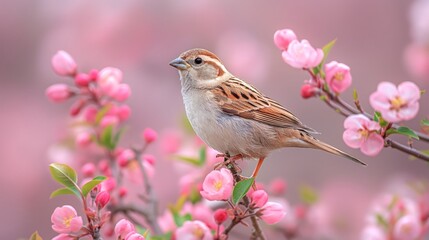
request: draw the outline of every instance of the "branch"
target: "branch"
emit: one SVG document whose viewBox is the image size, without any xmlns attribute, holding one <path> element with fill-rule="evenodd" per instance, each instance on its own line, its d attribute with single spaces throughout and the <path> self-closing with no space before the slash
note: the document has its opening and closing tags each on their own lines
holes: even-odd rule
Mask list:
<svg viewBox="0 0 429 240">
<path fill-rule="evenodd" d="M 363 114 L 369 118 L 373 120 L 373 116 L 363 111 L 361 111 L 353 107 L 339 97 L 326 90 L 323 90 L 327 99 L 323 100 L 328 106 L 338 112 L 343 116 L 347 117 L 353 114 Z M 419 159 L 424 161 L 429 162 L 429 156 L 418 150 L 414 148 L 410 147 L 388 138 L 385 138 L 385 146 L 393 148 L 406 153 Z M 429 136 L 423 133 L 419 132 L 414 132 L 419 136 L 419 140 L 429 141 Z M 400 127 L 396 124 L 392 124 L 392 128 L 397 128 Z M 330 102 L 331 100 L 336 104 L 334 105 Z"/>
<path fill-rule="evenodd" d="M 248 209 L 253 228 L 252 234 L 250 239 L 257 240 L 257 239 L 264 240 L 265 240 L 265 238 L 252 208 L 249 208 L 250 202 L 249 198 L 245 195 L 243 198 L 243 202 L 244 204 Z M 224 162 L 228 162 L 227 163 L 226 167 L 230 170 L 236 183 L 240 181 L 241 177 L 238 173 L 237 166 L 232 162 L 234 161 L 228 161 L 230 155 L 226 154 L 225 154 Z M 241 222 L 241 219 L 234 218 L 234 219 L 224 232 L 226 234 L 228 234 L 232 228 L 236 225 Z"/>
</svg>

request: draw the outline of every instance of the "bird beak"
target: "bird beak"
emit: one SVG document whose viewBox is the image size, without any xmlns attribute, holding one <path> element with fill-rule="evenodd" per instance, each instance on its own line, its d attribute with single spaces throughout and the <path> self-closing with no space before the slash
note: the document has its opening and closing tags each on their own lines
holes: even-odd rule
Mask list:
<svg viewBox="0 0 429 240">
<path fill-rule="evenodd" d="M 179 70 L 185 70 L 189 68 L 189 64 L 181 58 L 179 57 L 175 59 L 168 64 L 172 66 L 173 67 L 174 67 Z"/>
</svg>

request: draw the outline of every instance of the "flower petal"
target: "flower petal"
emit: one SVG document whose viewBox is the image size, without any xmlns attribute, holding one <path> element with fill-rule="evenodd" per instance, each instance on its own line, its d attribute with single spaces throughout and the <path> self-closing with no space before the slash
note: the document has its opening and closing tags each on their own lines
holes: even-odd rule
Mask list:
<svg viewBox="0 0 429 240">
<path fill-rule="evenodd" d="M 357 115 L 352 115 L 346 118 L 346 119 L 344 122 L 344 128 L 349 129 L 354 129 L 356 130 L 363 129 L 369 120 L 370 121 L 367 117 L 362 114 L 355 114 Z"/>
<path fill-rule="evenodd" d="M 384 146 L 384 140 L 380 135 L 375 133 L 371 133 L 366 140 L 362 143 L 361 150 L 363 154 L 370 156 L 374 156 L 376 155 L 381 151 Z"/>
<path fill-rule="evenodd" d="M 397 96 L 398 96 L 398 91 L 396 87 L 393 83 L 389 82 L 380 82 L 377 88 L 377 92 L 379 92 L 383 94 L 389 99 L 391 99 Z"/>
<path fill-rule="evenodd" d="M 407 107 L 401 108 L 401 110 L 397 113 L 398 117 L 402 119 L 403 120 L 409 120 L 413 118 L 417 115 L 419 108 L 419 104 L 418 102 L 414 102 L 414 103 L 408 105 Z"/>
<path fill-rule="evenodd" d="M 407 81 L 408 82 L 404 82 L 399 85 L 398 86 L 398 92 L 401 98 L 407 102 L 412 102 L 417 101 L 420 97 L 420 90 L 418 86 L 415 83 Z"/>
<path fill-rule="evenodd" d="M 359 148 L 362 144 L 363 140 L 362 135 L 357 131 L 348 129 L 344 131 L 343 136 L 343 140 L 346 144 L 347 145 L 352 148 Z"/>
</svg>

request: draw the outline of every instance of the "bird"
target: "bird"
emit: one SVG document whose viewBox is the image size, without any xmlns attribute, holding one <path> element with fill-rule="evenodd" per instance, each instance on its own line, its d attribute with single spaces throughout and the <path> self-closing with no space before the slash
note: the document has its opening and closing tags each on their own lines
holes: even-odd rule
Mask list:
<svg viewBox="0 0 429 240">
<path fill-rule="evenodd" d="M 319 149 L 335 155 L 339 155 L 362 165 L 367 165 L 358 159 L 334 147 L 315 138 L 313 135 L 318 133 L 305 125 L 290 111 L 274 100 L 265 95 L 253 86 L 231 74 L 215 54 L 205 49 L 195 48 L 182 53 L 169 64 L 178 70 L 180 76 L 182 97 L 187 117 L 195 132 L 207 145 L 225 155 L 231 156 L 231 159 L 249 158 L 259 159 L 251 177 L 256 178 L 264 161 L 270 152 L 278 149 L 291 147 Z"/>
</svg>

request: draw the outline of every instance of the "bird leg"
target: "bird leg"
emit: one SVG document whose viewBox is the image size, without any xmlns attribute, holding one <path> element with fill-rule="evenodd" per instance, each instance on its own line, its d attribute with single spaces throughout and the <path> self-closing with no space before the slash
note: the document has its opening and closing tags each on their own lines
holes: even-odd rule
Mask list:
<svg viewBox="0 0 429 240">
<path fill-rule="evenodd" d="M 228 165 L 229 164 L 234 164 L 235 167 L 239 169 L 239 172 L 241 172 L 241 170 L 235 163 L 235 161 L 243 158 L 244 157 L 240 154 L 231 157 L 229 154 L 230 153 L 224 153 L 226 154 L 221 153 L 223 154 L 218 154 L 217 153 L 216 158 L 221 157 L 225 158 L 224 159 L 224 161 L 216 164 L 215 165 L 214 169 L 218 170 L 219 169 Z"/>
<path fill-rule="evenodd" d="M 257 190 L 256 185 L 256 178 L 261 167 L 265 159 L 265 157 L 260 157 L 262 158 L 259 158 L 258 162 L 251 176 L 251 178 L 254 178 L 254 183 L 253 181 L 252 188 L 255 190 Z"/>
</svg>

